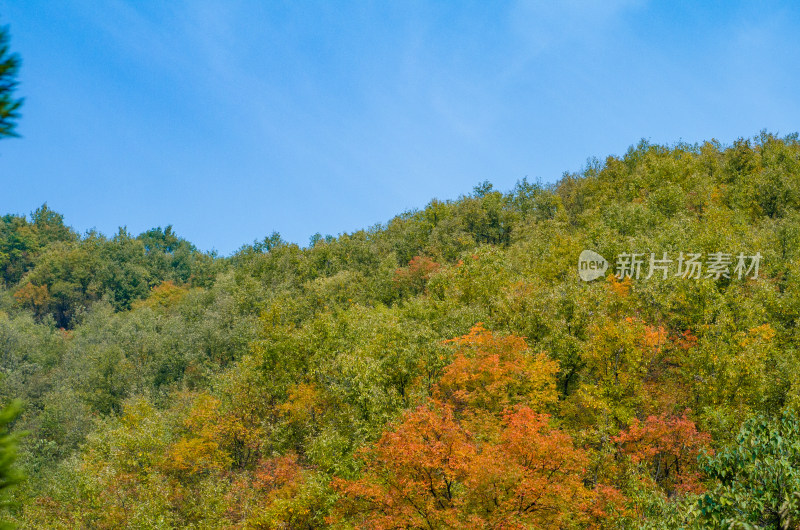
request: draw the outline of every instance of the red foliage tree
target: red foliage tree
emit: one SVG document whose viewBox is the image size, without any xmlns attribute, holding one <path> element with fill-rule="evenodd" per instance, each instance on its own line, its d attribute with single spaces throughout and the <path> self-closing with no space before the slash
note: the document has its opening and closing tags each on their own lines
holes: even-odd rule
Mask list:
<svg viewBox="0 0 800 530">
<path fill-rule="evenodd" d="M 697 457 L 701 451 L 709 448 L 710 434 L 698 431 L 694 422 L 687 418 L 686 414 L 678 417 L 663 414 L 658 416 L 648 416 L 644 422 L 635 419 L 628 429 L 613 439 L 618 445 L 621 453 L 635 465 L 641 465 L 647 468 L 653 480 L 670 495 L 676 492 L 701 491 L 697 466 Z"/>
</svg>

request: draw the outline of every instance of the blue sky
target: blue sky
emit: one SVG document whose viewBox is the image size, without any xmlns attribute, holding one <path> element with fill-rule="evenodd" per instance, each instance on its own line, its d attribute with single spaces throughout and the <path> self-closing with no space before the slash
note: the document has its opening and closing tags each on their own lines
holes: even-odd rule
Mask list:
<svg viewBox="0 0 800 530">
<path fill-rule="evenodd" d="M 726 144 L 764 129 L 782 135 L 800 130 L 800 52 L 800 5 L 794 2 L 569 1 L 565 2 L 385 2 L 113 1 L 0 1 L 0 23 L 10 25 L 13 49 L 23 57 L 19 94 L 27 99 L 18 129 L 23 138 L 0 141 L 0 213 L 29 213 L 45 201 L 80 232 L 93 227 L 110 236 L 122 225 L 134 234 L 168 224 L 201 248 L 227 254 L 274 231 L 304 246 L 313 232 L 336 234 L 364 228 L 437 198 L 456 198 L 484 179 L 507 191 L 522 177 L 554 183 L 565 171 L 581 171 L 588 158 L 619 154 L 643 138 L 660 143 L 716 139 Z"/>
</svg>

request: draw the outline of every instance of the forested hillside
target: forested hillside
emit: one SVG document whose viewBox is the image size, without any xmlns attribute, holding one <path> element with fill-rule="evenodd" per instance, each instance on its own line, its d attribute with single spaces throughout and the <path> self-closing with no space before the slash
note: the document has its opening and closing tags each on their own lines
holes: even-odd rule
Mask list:
<svg viewBox="0 0 800 530">
<path fill-rule="evenodd" d="M 293 528 L 796 528 L 800 523 L 800 208 L 800 141 L 764 134 L 726 146 L 718 144 L 660 146 L 642 142 L 622 156 L 598 161 L 550 186 L 523 181 L 506 194 L 485 183 L 455 201 L 437 201 L 352 235 L 315 236 L 305 249 L 273 234 L 226 257 L 202 252 L 167 227 L 136 234 L 77 233 L 45 205 L 28 216 L 9 214 L 0 219 L 0 405 L 19 399 L 23 413 L 10 426 L 20 437 L 16 467 L 27 479 L 9 491 L 1 516 L 22 528 Z M 728 253 L 733 261 L 725 274 L 683 275 L 675 268 L 646 277 L 650 253 L 660 258 Z M 585 248 L 610 259 L 604 277 L 588 283 L 578 277 L 578 257 Z M 615 256 L 642 254 L 642 275 L 615 275 Z M 761 256 L 758 272 L 735 275 L 736 255 Z"/>
</svg>

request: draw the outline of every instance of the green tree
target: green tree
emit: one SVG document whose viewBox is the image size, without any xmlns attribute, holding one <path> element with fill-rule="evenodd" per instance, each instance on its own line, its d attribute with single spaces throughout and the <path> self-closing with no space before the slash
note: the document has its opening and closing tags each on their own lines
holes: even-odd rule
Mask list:
<svg viewBox="0 0 800 530">
<path fill-rule="evenodd" d="M 701 498 L 699 505 L 700 519 L 714 527 L 737 528 L 796 528 L 800 520 L 800 421 L 794 413 L 787 412 L 778 417 L 756 416 L 743 423 L 735 442 L 706 459 L 704 470 L 708 477 L 717 481 L 717 485 Z"/>
<path fill-rule="evenodd" d="M 9 45 L 9 33 L 7 27 L 0 27 L 0 138 L 17 136 L 15 130 L 16 122 L 19 117 L 19 109 L 22 104 L 23 99 L 15 99 L 13 94 L 18 84 L 16 78 L 21 61 L 18 55 L 10 52 Z"/>
<path fill-rule="evenodd" d="M 17 454 L 17 435 L 10 433 L 9 427 L 19 414 L 21 406 L 19 401 L 13 401 L 0 412 L 0 508 L 4 508 L 9 504 L 5 497 L 9 488 L 21 481 L 21 475 L 14 465 Z M 0 529 L 9 528 L 6 524 L 0 521 Z"/>
<path fill-rule="evenodd" d="M 17 85 L 16 76 L 20 63 L 19 56 L 10 53 L 8 44 L 9 38 L 7 28 L 0 28 L 0 138 L 11 136 L 17 136 L 14 130 L 19 115 L 18 111 L 22 103 L 22 99 L 13 99 L 13 93 Z M 14 401 L 0 412 L 0 509 L 5 505 L 4 495 L 7 489 L 20 480 L 20 476 L 14 466 L 16 455 L 16 436 L 9 433 L 9 424 L 19 415 L 20 402 Z M 0 521 L 0 529 L 6 525 Z"/>
</svg>

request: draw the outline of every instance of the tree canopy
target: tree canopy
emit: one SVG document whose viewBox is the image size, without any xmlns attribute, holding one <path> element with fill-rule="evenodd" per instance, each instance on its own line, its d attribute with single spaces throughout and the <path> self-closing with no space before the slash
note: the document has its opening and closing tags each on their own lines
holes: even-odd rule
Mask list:
<svg viewBox="0 0 800 530">
<path fill-rule="evenodd" d="M 9 518 L 22 528 L 768 528 L 796 526 L 800 518 L 797 408 L 800 401 L 798 326 L 800 308 L 800 144 L 796 135 L 781 137 L 766 133 L 725 146 L 715 142 L 662 146 L 643 142 L 549 185 L 523 180 L 506 193 L 485 182 L 454 201 L 434 201 L 370 229 L 315 239 L 304 248 L 273 233 L 227 257 L 202 252 L 167 225 L 136 234 L 76 233 L 46 204 L 29 215 L 8 214 L 0 218 L 0 404 L 20 398 L 23 412 L 6 427 L 9 433 L 29 432 L 18 443 L 18 461 L 28 480 L 9 490 Z M 727 272 L 686 275 L 676 269 L 689 255 L 730 257 Z M 592 282 L 580 280 L 577 261 L 584 249 L 609 260 L 609 268 Z M 641 256 L 642 275 L 619 274 L 616 256 Z M 734 274 L 737 255 L 760 256 L 758 273 Z M 673 261 L 666 273 L 646 274 L 651 257 Z"/>
</svg>

